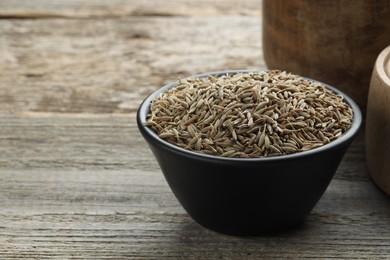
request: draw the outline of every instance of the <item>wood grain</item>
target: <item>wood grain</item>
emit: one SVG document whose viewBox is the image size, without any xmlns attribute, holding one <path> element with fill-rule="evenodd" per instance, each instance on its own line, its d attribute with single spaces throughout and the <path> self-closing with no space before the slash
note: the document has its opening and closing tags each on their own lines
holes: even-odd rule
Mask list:
<svg viewBox="0 0 390 260">
<path fill-rule="evenodd" d="M 0 65 L 0 111 L 29 111 L 79 113 L 121 113 L 134 112 L 143 98 L 149 93 L 163 84 L 178 78 L 206 72 L 230 69 L 265 69 L 260 42 L 261 18 L 256 16 L 210 17 L 132 17 L 97 19 L 48 19 L 26 20 L 0 20 L 0 55 L 3 61 Z"/>
<path fill-rule="evenodd" d="M 342 163 L 324 196 L 302 226 L 288 232 L 257 238 L 243 238 L 221 235 L 200 227 L 187 215 L 174 197 L 149 150 L 136 128 L 134 114 L 120 115 L 59 114 L 55 115 L 38 113 L 12 114 L 2 113 L 0 117 L 0 170 L 0 255 L 5 258 L 64 258 L 79 257 L 84 259 L 99 258 L 161 259 L 165 257 L 205 259 L 270 258 L 386 258 L 390 251 L 390 200 L 374 186 L 368 177 L 364 160 L 363 141 L 364 134 L 360 133 Z"/>
<path fill-rule="evenodd" d="M 90 1 L 80 0 L 54 0 L 50 1 L 46 0 L 36 0 L 32 1 L 24 0 L 14 0 L 10 1 L 4 0 L 0 0 L 0 18 L 20 18 L 24 19 L 29 18 L 54 18 L 58 17 L 73 18 L 118 17 L 118 16 L 196 16 L 243 15 L 259 16 L 261 11 L 259 0 L 243 0 L 239 1 L 229 0 L 200 0 L 196 1 L 184 0 L 166 0 L 162 1 L 158 0 L 94 0 Z"/>
</svg>

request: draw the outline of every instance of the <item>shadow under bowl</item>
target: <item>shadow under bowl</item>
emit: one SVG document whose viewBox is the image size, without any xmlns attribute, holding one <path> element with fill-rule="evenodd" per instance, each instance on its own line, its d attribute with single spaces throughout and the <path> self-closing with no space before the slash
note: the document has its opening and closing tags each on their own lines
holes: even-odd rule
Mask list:
<svg viewBox="0 0 390 260">
<path fill-rule="evenodd" d="M 149 95 L 140 106 L 137 115 L 137 123 L 140 131 L 153 153 L 172 191 L 182 206 L 193 219 L 201 225 L 207 228 L 221 233 L 233 235 L 259 235 L 281 231 L 301 223 L 314 207 L 324 193 L 336 171 L 341 160 L 361 125 L 362 121 L 362 115 L 356 103 L 342 92 L 330 86 L 324 84 L 326 88 L 343 96 L 346 103 L 350 105 L 353 110 L 354 115 L 351 127 L 337 139 L 323 146 L 310 150 L 293 154 L 274 157 L 254 158 L 228 158 L 202 154 L 183 149 L 162 139 L 151 129 L 144 125 L 146 117 L 150 110 L 150 102 L 160 94 L 175 86 L 178 82 L 172 82 Z M 226 71 L 197 75 L 192 77 L 220 76 L 225 74 L 248 73 L 256 71 L 238 70 L 234 71 Z"/>
</svg>

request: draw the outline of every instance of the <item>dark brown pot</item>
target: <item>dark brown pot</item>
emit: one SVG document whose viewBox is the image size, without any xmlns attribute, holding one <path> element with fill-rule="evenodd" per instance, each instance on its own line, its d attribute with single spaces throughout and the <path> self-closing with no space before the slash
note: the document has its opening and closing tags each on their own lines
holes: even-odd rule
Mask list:
<svg viewBox="0 0 390 260">
<path fill-rule="evenodd" d="M 344 91 L 357 101 L 362 110 L 365 111 L 370 78 L 373 66 L 378 55 L 384 48 L 390 44 L 390 0 L 337 0 L 263 0 L 263 43 L 264 57 L 268 68 L 285 70 L 297 74 L 319 80 L 334 86 Z"/>
</svg>

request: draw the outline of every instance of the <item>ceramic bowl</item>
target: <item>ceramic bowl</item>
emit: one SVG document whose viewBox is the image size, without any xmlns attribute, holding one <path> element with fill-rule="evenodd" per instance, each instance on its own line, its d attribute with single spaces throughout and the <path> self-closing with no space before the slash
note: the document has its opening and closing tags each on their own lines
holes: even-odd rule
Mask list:
<svg viewBox="0 0 390 260">
<path fill-rule="evenodd" d="M 173 82 L 157 90 L 145 99 L 138 109 L 137 122 L 140 131 L 153 153 L 172 191 L 182 206 L 193 219 L 201 225 L 207 228 L 221 233 L 235 235 L 259 235 L 284 230 L 302 222 L 316 204 L 326 189 L 335 173 L 342 158 L 357 132 L 362 122 L 362 115 L 356 103 L 350 98 L 339 90 L 324 84 L 327 88 L 336 93 L 344 96 L 346 102 L 352 107 L 354 114 L 352 125 L 346 132 L 337 139 L 321 147 L 299 153 L 275 157 L 257 158 L 227 158 L 196 153 L 176 146 L 158 137 L 156 133 L 148 127 L 144 126 L 150 107 L 150 102 L 161 93 L 175 86 L 178 82 Z M 217 72 L 193 76 L 198 77 L 216 76 L 241 72 L 254 72 L 242 70 Z"/>
<path fill-rule="evenodd" d="M 390 45 L 379 54 L 379 55 L 376 61 L 371 78 L 366 116 L 366 156 L 370 175 L 375 184 L 383 191 L 389 195 L 390 195 L 390 140 L 390 72 Z"/>
</svg>

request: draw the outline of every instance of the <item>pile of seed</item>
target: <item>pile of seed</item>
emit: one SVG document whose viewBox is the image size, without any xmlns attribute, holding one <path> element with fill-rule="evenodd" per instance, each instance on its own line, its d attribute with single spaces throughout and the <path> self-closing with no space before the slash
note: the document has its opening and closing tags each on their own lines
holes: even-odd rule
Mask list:
<svg viewBox="0 0 390 260">
<path fill-rule="evenodd" d="M 183 79 L 174 87 L 153 100 L 150 105 L 150 110 L 145 125 L 149 126 L 163 139 L 182 148 L 201 153 L 226 157 L 234 157 L 245 158 L 273 156 L 295 153 L 315 148 L 328 143 L 342 135 L 351 125 L 353 114 L 351 107 L 343 101 L 343 97 L 325 88 L 322 84 L 304 79 L 299 76 L 276 70 L 254 73 L 248 73 L 230 74 L 218 77 L 211 76 L 204 78 Z"/>
</svg>

